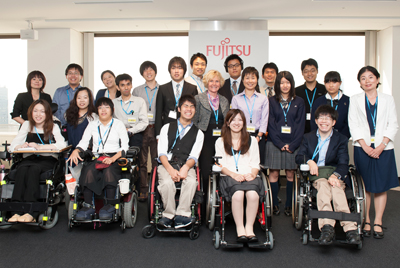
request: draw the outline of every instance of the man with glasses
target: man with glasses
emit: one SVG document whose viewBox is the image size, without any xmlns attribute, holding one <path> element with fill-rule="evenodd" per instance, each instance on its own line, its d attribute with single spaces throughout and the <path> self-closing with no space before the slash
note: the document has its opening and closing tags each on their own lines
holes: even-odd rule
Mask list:
<svg viewBox="0 0 400 268">
<path fill-rule="evenodd" d="M 77 64 L 73 63 L 68 65 L 65 71 L 65 74 L 68 81 L 68 85 L 58 88 L 55 92 L 53 98 L 53 103 L 56 103 L 58 106 L 58 110 L 54 115 L 58 118 L 63 126 L 67 124 L 66 120 L 64 117 L 64 113 L 65 113 L 74 97 L 76 90 L 81 87 L 80 83 L 82 79 L 83 75 L 83 68 Z"/>
<path fill-rule="evenodd" d="M 184 81 L 184 76 L 187 70 L 186 64 L 183 58 L 179 57 L 175 57 L 170 60 L 168 66 L 168 70 L 170 74 L 172 80 L 165 84 L 160 86 L 159 92 L 157 94 L 156 104 L 156 108 L 155 131 L 157 139 L 159 138 L 158 136 L 163 125 L 175 121 L 179 118 L 179 112 L 177 109 L 180 97 L 184 95 L 190 95 L 194 96 L 198 94 L 197 88 L 193 85 Z"/>
<path fill-rule="evenodd" d="M 315 100 L 322 96 L 326 94 L 326 89 L 324 85 L 317 82 L 318 65 L 315 59 L 309 58 L 308 60 L 304 60 L 301 65 L 302 74 L 305 80 L 305 83 L 295 89 L 295 94 L 303 99 L 305 104 L 306 113 L 306 117 L 305 134 L 311 131 L 310 123 L 312 107 Z"/>
<path fill-rule="evenodd" d="M 201 53 L 196 53 L 191 57 L 190 64 L 191 67 L 193 72 L 192 75 L 189 76 L 185 78 L 185 81 L 194 85 L 197 86 L 198 94 L 202 93 L 206 90 L 203 81 L 203 76 L 205 72 L 207 65 L 207 59 L 205 55 Z"/>
</svg>

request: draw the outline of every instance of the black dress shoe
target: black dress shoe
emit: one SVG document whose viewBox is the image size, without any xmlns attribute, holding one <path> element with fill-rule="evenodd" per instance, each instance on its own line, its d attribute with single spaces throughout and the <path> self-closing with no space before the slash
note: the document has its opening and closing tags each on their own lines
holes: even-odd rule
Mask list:
<svg viewBox="0 0 400 268">
<path fill-rule="evenodd" d="M 333 240 L 335 236 L 334 227 L 328 224 L 325 224 L 321 229 L 321 235 L 318 241 L 319 244 L 322 245 L 328 245 L 332 244 Z"/>
<path fill-rule="evenodd" d="M 248 238 L 247 237 L 243 235 L 244 236 L 237 237 L 237 242 L 240 243 L 247 243 L 248 242 Z"/>
<path fill-rule="evenodd" d="M 365 229 L 362 230 L 363 236 L 364 237 L 370 237 L 371 235 L 371 230 L 363 230 Z M 369 222 L 365 222 L 365 226 L 366 225 L 372 226 L 371 225 Z"/>
<path fill-rule="evenodd" d="M 253 235 L 255 236 L 251 236 L 247 237 L 249 243 L 259 242 L 258 241 L 258 240 L 257 236 Z"/>
<path fill-rule="evenodd" d="M 358 235 L 357 230 L 346 231 L 346 242 L 349 244 L 357 245 L 361 243 L 361 239 L 359 233 Z"/>
<path fill-rule="evenodd" d="M 285 207 L 284 214 L 287 216 L 291 216 L 292 214 L 292 208 L 290 207 Z"/>
<path fill-rule="evenodd" d="M 381 239 L 384 238 L 384 234 L 383 229 L 387 229 L 386 228 L 379 224 L 374 224 L 374 226 L 377 226 L 382 228 L 382 231 L 380 232 L 375 232 L 377 231 L 373 230 L 373 237 L 377 239 Z"/>
<path fill-rule="evenodd" d="M 279 215 L 280 213 L 280 211 L 279 206 L 273 206 L 273 214 L 275 215 Z"/>
</svg>

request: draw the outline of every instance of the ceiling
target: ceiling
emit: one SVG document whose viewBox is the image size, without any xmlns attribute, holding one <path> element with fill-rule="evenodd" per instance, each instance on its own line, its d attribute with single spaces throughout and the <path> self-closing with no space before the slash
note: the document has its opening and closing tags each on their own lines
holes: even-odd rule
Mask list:
<svg viewBox="0 0 400 268">
<path fill-rule="evenodd" d="M 301 0 L 203 0 L 155 0 L 151 3 L 76 4 L 70 0 L 0 0 L 0 35 L 19 34 L 19 30 L 28 28 L 27 20 L 33 21 L 33 28 L 71 28 L 81 32 L 110 33 L 135 32 L 187 32 L 190 27 L 190 20 L 247 20 L 255 19 L 268 20 L 268 27 L 270 31 L 353 31 L 380 30 L 393 26 L 400 25 L 400 1 L 323 1 Z M 83 0 L 89 2 L 106 0 Z"/>
</svg>

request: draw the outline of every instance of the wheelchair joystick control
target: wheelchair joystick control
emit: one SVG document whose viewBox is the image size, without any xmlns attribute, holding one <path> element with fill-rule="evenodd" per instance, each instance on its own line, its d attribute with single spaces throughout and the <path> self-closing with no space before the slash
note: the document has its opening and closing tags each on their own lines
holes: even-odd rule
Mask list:
<svg viewBox="0 0 400 268">
<path fill-rule="evenodd" d="M 222 157 L 216 156 L 212 157 L 214 158 L 215 162 L 212 168 L 213 173 L 214 172 L 216 172 L 220 173 L 222 171 L 222 167 L 219 163 L 219 159 L 223 158 Z"/>
<path fill-rule="evenodd" d="M 309 172 L 310 169 L 308 164 L 301 164 L 300 166 L 300 170 L 303 172 Z"/>
</svg>

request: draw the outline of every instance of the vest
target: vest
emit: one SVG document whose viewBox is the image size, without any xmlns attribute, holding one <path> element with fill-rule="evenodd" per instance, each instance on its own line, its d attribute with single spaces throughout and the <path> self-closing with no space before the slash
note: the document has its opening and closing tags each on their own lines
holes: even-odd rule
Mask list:
<svg viewBox="0 0 400 268">
<path fill-rule="evenodd" d="M 178 127 L 177 121 L 170 122 L 168 133 L 168 151 L 172 153 L 171 161 L 177 162 L 182 165 L 185 164 L 190 153 L 196 140 L 198 129 L 194 124 L 181 140 L 179 136 L 177 139 L 174 147 L 171 151 L 171 148 L 175 140 Z"/>
</svg>

